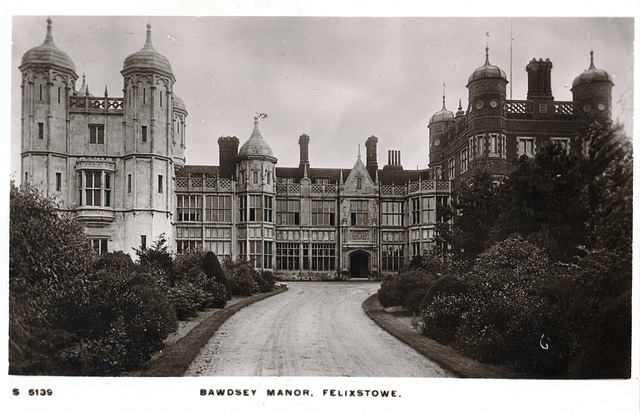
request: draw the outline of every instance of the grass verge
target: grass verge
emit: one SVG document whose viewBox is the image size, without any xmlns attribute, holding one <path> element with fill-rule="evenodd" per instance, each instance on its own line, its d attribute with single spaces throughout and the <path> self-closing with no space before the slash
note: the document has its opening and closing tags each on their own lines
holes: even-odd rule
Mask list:
<svg viewBox="0 0 640 412">
<path fill-rule="evenodd" d="M 174 344 L 168 347 L 158 356 L 136 371 L 127 374 L 127 376 L 148 377 L 178 377 L 183 376 L 189 366 L 200 352 L 203 346 L 210 340 L 213 335 L 222 324 L 234 314 L 245 307 L 261 300 L 286 291 L 287 286 L 278 286 L 271 292 L 254 295 L 226 308 L 217 311 L 206 318 L 181 339 Z"/>
<path fill-rule="evenodd" d="M 398 339 L 411 347 L 457 377 L 464 378 L 514 378 L 518 377 L 511 374 L 504 368 L 497 365 L 489 365 L 478 362 L 461 354 L 446 346 L 427 338 L 411 327 L 399 320 L 391 314 L 387 313 L 380 304 L 376 293 L 363 302 L 362 306 L 366 314 L 383 329 Z"/>
</svg>

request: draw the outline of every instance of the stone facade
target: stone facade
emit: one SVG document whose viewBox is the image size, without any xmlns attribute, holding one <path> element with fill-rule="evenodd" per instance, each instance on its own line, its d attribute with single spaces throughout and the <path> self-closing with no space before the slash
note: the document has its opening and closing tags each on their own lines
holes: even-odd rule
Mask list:
<svg viewBox="0 0 640 412">
<path fill-rule="evenodd" d="M 353 167 L 342 169 L 315 168 L 310 164 L 309 135 L 299 136 L 300 162 L 299 167 L 277 167 L 277 158 L 259 129 L 259 119 L 255 117 L 253 132 L 241 147 L 238 137 L 219 137 L 219 166 L 185 164 L 187 110 L 184 102 L 173 93 L 175 79 L 169 61 L 152 47 L 150 25 L 143 49 L 126 57 L 122 69 L 124 97 L 92 96 L 85 81 L 76 91 L 77 74 L 72 60 L 54 45 L 50 19 L 44 44 L 28 51 L 22 58 L 22 179 L 58 201 L 61 209 L 76 213 L 99 252 L 147 247 L 163 233 L 176 254 L 195 247 L 213 251 L 220 257 L 248 259 L 257 269 L 270 270 L 285 279 L 369 278 L 399 271 L 415 256 L 433 248 L 438 206 L 448 204 L 456 185 L 478 168 L 487 168 L 499 183 L 513 169 L 513 161 L 522 155 L 533 156 L 540 146 L 554 142 L 574 151 L 584 151 L 584 145 L 572 137 L 586 116 L 610 117 L 612 79 L 593 65 L 573 81 L 573 102 L 555 102 L 550 89 L 551 62 L 532 60 L 528 67 L 530 89 L 526 100 L 506 100 L 507 78 L 502 70 L 489 64 L 488 48 L 486 62 L 469 77 L 469 105 L 465 112 L 461 106 L 455 114 L 443 107 L 429 119 L 429 170 L 403 170 L 398 150 L 389 151 L 388 164 L 379 169 L 376 135 L 366 139 L 365 165 L 359 153 Z"/>
</svg>

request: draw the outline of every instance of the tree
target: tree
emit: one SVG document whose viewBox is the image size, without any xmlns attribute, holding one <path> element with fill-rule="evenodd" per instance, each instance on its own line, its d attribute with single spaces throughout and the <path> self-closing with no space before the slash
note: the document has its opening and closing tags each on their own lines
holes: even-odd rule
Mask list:
<svg viewBox="0 0 640 412">
<path fill-rule="evenodd" d="M 212 279 L 221 284 L 224 285 L 227 290 L 227 296 L 230 300 L 232 296 L 231 287 L 228 280 L 216 255 L 212 251 L 208 251 L 205 255 L 202 264 L 202 268 L 205 274 L 208 279 Z"/>
<path fill-rule="evenodd" d="M 173 263 L 173 259 L 169 249 L 168 241 L 163 233 L 155 240 L 150 248 L 142 247 L 138 249 L 134 248 L 139 257 L 138 264 L 139 268 L 144 272 L 155 277 L 157 279 L 165 282 L 168 286 L 173 287 L 176 283 L 176 278 Z"/>
<path fill-rule="evenodd" d="M 523 156 L 517 163 L 517 168 L 500 188 L 499 201 L 499 216 L 495 223 L 490 236 L 492 242 L 502 241 L 515 233 L 532 241 L 546 250 L 554 260 L 568 260 L 577 253 L 578 248 L 585 245 L 588 236 L 585 224 L 588 211 L 581 194 L 586 183 L 583 163 L 577 155 L 569 154 L 558 145 L 550 144 L 540 148 L 533 160 Z"/>
<path fill-rule="evenodd" d="M 483 251 L 488 240 L 490 232 L 498 217 L 498 191 L 492 180 L 491 175 L 485 171 L 479 171 L 463 182 L 458 190 L 453 194 L 450 208 L 444 211 L 443 221 L 452 220 L 451 224 L 439 224 L 439 237 L 451 247 L 451 251 L 458 260 L 473 262 L 479 253 Z"/>
</svg>

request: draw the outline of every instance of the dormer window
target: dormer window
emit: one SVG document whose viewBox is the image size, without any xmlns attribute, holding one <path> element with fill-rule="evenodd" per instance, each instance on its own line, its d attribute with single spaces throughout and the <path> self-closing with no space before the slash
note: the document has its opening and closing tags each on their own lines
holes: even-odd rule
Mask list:
<svg viewBox="0 0 640 412">
<path fill-rule="evenodd" d="M 362 178 L 358 177 L 357 180 L 357 188 L 358 190 L 362 189 Z"/>
</svg>

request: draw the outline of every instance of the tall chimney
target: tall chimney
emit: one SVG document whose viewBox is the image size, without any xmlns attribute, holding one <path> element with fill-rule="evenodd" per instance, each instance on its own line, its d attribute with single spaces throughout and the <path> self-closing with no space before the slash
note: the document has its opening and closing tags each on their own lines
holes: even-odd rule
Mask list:
<svg viewBox="0 0 640 412">
<path fill-rule="evenodd" d="M 548 58 L 545 60 L 541 59 L 537 60 L 534 57 L 525 68 L 528 74 L 528 90 L 527 99 L 529 100 L 535 98 L 553 98 L 551 86 L 551 75 L 552 63 Z"/>
<path fill-rule="evenodd" d="M 231 178 L 235 175 L 236 157 L 238 153 L 239 141 L 237 137 L 223 136 L 218 138 L 219 152 L 219 178 Z"/>
<path fill-rule="evenodd" d="M 309 135 L 303 134 L 299 137 L 300 153 L 300 161 L 299 166 L 302 170 L 306 164 L 308 169 L 310 166 L 308 150 L 309 140 Z"/>
<path fill-rule="evenodd" d="M 388 153 L 388 164 L 384 166 L 383 170 L 403 170 L 403 168 L 401 164 L 401 152 L 398 150 L 389 150 Z"/>
<path fill-rule="evenodd" d="M 377 148 L 378 138 L 373 135 L 367 139 L 365 143 L 366 147 L 366 167 L 372 179 L 375 179 L 375 174 L 378 169 L 377 154 Z"/>
</svg>

